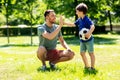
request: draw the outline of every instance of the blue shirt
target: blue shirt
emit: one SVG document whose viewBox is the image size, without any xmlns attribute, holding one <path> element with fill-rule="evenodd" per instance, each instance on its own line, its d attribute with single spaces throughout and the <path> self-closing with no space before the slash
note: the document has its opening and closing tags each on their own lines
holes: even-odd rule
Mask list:
<svg viewBox="0 0 120 80">
<path fill-rule="evenodd" d="M 86 16 L 85 15 L 83 19 L 81 18 L 77 19 L 74 24 L 79 27 L 79 31 L 83 28 L 91 29 L 90 28 L 92 27 L 90 26 L 94 24 L 93 23 L 90 18 L 89 18 Z M 91 38 L 87 40 L 81 40 L 79 41 L 85 42 L 89 41 L 93 39 L 92 35 Z"/>
</svg>

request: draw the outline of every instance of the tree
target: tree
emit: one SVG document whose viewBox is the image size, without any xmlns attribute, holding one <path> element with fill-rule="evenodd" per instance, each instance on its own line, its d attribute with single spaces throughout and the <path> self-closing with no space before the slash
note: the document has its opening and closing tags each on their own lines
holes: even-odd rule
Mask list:
<svg viewBox="0 0 120 80">
<path fill-rule="evenodd" d="M 32 27 L 33 25 L 43 23 L 44 19 L 43 13 L 46 8 L 46 5 L 40 0 L 1 0 L 0 3 L 0 8 L 1 6 L 0 12 L 6 16 L 6 25 L 10 24 L 11 25 L 26 24 L 31 26 L 31 46 L 32 44 Z M 8 37 L 8 44 L 9 42 L 9 28 L 7 26 L 8 35 L 7 33 Z"/>
<path fill-rule="evenodd" d="M 16 17 L 18 17 L 26 21 L 28 23 L 24 23 L 30 25 L 31 29 L 31 45 L 33 44 L 32 40 L 33 42 L 32 37 L 32 28 L 34 24 L 39 24 L 40 23 L 40 19 L 42 19 L 41 14 L 41 12 L 43 13 L 43 11 L 45 10 L 41 11 L 42 9 L 47 7 L 45 7 L 45 6 L 41 1 L 37 0 L 19 0 L 15 3 L 17 4 L 16 9 L 17 9 L 16 14 L 17 14 Z M 40 7 L 42 6 L 40 5 L 42 5 L 43 8 Z"/>
<path fill-rule="evenodd" d="M 95 25 L 103 25 L 107 22 L 109 21 L 110 23 L 110 27 L 112 31 L 112 21 L 114 20 L 115 22 L 115 20 L 119 21 L 120 20 L 119 16 L 120 10 L 118 10 L 120 7 L 120 0 L 42 0 L 47 4 L 47 8 L 51 8 L 55 10 L 58 14 L 63 14 L 67 17 L 72 17 L 73 15 L 76 19 L 75 14 L 75 9 L 76 5 L 83 2 L 83 3 L 87 4 L 88 8 L 88 12 L 87 15 L 94 21 Z M 113 19 L 110 19 L 114 17 L 111 17 L 111 13 L 115 13 L 115 18 Z"/>
<path fill-rule="evenodd" d="M 12 0 L 1 0 L 0 2 L 1 10 L 0 10 L 2 13 L 3 14 L 6 16 L 6 22 L 7 30 L 7 34 L 8 44 L 10 42 L 9 39 L 9 33 L 8 20 L 10 15 L 12 15 L 12 5 L 14 4 L 15 0 L 10 1 Z"/>
<path fill-rule="evenodd" d="M 46 9 L 46 6 L 42 1 L 38 0 L 17 0 L 16 3 L 15 14 L 13 15 L 17 18 L 17 22 L 20 24 L 24 24 L 31 25 L 31 20 L 33 25 L 43 23 L 44 19 L 44 18 L 43 14 Z"/>
</svg>

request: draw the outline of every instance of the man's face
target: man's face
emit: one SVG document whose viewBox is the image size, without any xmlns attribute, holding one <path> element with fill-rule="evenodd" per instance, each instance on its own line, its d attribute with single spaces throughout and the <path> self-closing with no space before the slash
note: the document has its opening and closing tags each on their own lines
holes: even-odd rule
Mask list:
<svg viewBox="0 0 120 80">
<path fill-rule="evenodd" d="M 51 23 L 55 23 L 56 19 L 56 15 L 55 12 L 50 12 L 48 16 L 45 18 Z"/>
<path fill-rule="evenodd" d="M 76 10 L 76 13 L 79 18 L 82 16 L 83 12 Z"/>
</svg>

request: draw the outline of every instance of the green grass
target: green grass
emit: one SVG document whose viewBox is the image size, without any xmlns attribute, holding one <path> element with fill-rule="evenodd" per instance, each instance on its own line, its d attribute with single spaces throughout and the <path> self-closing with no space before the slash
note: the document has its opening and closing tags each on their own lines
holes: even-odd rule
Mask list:
<svg viewBox="0 0 120 80">
<path fill-rule="evenodd" d="M 36 36 L 33 37 L 33 42 L 34 46 L 29 46 L 30 44 L 30 38 L 29 36 L 13 37 L 10 38 L 10 44 L 7 44 L 7 38 L 5 37 L 0 37 L 0 76 L 0 80 L 119 80 L 120 78 L 120 38 L 119 34 L 101 34 L 97 35 L 94 35 L 95 39 L 95 45 L 96 65 L 97 72 L 92 72 L 86 71 L 84 70 L 84 66 L 80 55 L 79 52 L 79 47 L 80 49 L 79 43 L 79 39 L 73 36 L 64 36 L 64 37 L 66 41 L 69 45 L 71 49 L 75 52 L 75 58 L 70 61 L 65 62 L 57 64 L 57 70 L 50 70 L 48 67 L 48 70 L 44 72 L 40 70 L 41 62 L 37 59 L 36 55 L 36 51 L 38 47 L 38 37 Z M 57 47 L 59 49 L 63 49 L 61 45 L 59 43 Z M 88 54 L 87 56 L 90 62 L 90 60 Z M 47 61 L 47 66 L 49 67 L 48 63 Z"/>
</svg>

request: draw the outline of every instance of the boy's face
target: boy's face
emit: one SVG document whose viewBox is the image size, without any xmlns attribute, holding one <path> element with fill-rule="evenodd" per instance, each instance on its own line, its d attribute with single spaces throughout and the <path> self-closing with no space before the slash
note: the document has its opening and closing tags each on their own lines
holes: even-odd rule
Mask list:
<svg viewBox="0 0 120 80">
<path fill-rule="evenodd" d="M 76 14 L 78 17 L 78 18 L 82 17 L 83 13 L 84 12 L 76 10 Z"/>
</svg>

